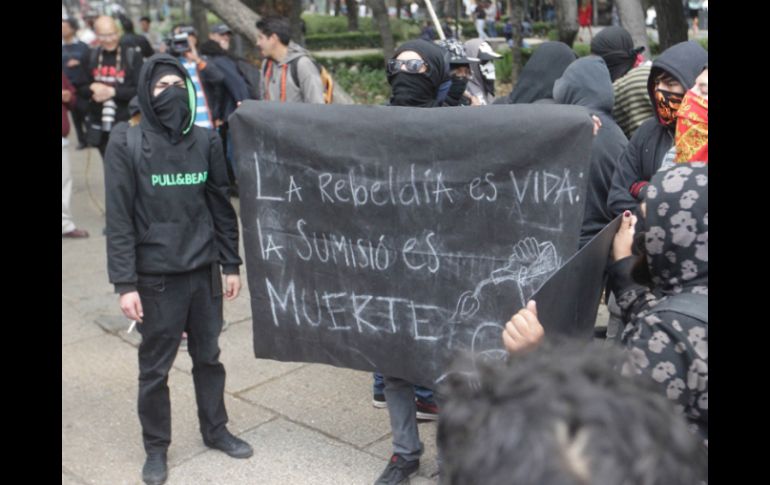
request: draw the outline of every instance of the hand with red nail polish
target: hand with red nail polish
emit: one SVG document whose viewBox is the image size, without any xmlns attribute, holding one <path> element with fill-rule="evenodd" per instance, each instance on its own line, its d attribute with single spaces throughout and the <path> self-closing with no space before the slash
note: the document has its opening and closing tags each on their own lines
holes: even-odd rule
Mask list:
<svg viewBox="0 0 770 485">
<path fill-rule="evenodd" d="M 615 236 L 613 243 L 613 260 L 616 261 L 632 255 L 632 250 L 633 238 L 635 230 L 634 228 L 638 218 L 629 211 L 625 211 L 619 229 Z"/>
</svg>

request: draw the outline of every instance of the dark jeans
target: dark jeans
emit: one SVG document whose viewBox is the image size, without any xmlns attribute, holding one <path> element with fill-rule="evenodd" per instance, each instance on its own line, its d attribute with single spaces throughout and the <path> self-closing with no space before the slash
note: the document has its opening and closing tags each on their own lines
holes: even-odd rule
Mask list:
<svg viewBox="0 0 770 485">
<path fill-rule="evenodd" d="M 188 335 L 188 351 L 194 364 L 192 370 L 201 434 L 205 440 L 214 440 L 222 434 L 228 419 L 224 403 L 225 370 L 219 359 L 218 338 L 222 328 L 222 289 L 219 271 L 213 271 L 208 267 L 186 273 L 171 275 L 139 275 L 138 286 L 144 313 L 143 323 L 136 325 L 143 337 L 138 352 L 139 372 L 138 412 L 143 432 L 144 447 L 147 453 L 166 451 L 171 441 L 171 412 L 167 379 L 180 344 L 182 332 L 186 331 Z"/>
</svg>

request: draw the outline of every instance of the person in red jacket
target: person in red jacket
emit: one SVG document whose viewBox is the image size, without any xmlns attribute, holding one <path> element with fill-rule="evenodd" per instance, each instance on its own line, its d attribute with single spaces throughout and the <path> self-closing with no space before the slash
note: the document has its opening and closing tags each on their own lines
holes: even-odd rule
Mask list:
<svg viewBox="0 0 770 485">
<path fill-rule="evenodd" d="M 68 113 L 70 109 L 74 108 L 76 99 L 75 88 L 62 70 L 62 237 L 71 238 L 85 238 L 89 236 L 88 232 L 82 229 L 77 229 L 73 221 L 70 209 L 70 204 L 72 184 L 68 148 L 68 142 L 67 138 L 70 128 Z"/>
<path fill-rule="evenodd" d="M 588 30 L 589 34 L 589 38 L 588 42 L 590 43 L 592 39 L 592 31 L 591 29 L 593 12 L 592 11 L 592 0 L 582 0 L 581 4 L 578 11 L 578 20 L 579 26 L 578 37 L 578 41 L 582 42 L 582 38 L 580 34 L 581 31 L 585 26 Z"/>
</svg>

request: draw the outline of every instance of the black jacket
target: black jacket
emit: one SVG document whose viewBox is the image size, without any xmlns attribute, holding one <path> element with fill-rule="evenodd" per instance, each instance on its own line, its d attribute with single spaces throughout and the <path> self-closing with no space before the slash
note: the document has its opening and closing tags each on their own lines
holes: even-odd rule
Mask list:
<svg viewBox="0 0 770 485">
<path fill-rule="evenodd" d="M 561 78 L 554 83 L 553 96 L 556 103 L 583 106 L 600 118 L 602 125 L 598 133 L 592 140 L 591 160 L 583 221 L 581 229 L 579 248 L 587 243 L 607 225 L 613 218 L 607 206 L 607 198 L 617 160 L 625 148 L 628 142 L 622 131 L 610 116 L 614 99 L 613 88 L 605 61 L 596 56 L 589 56 L 575 61 L 567 68 Z"/>
<path fill-rule="evenodd" d="M 634 134 L 618 162 L 616 171 L 613 177 L 608 203 L 612 215 L 616 216 L 626 210 L 635 210 L 644 195 L 643 188 L 660 167 L 666 153 L 674 143 L 674 127 L 668 127 L 660 123 L 657 116 L 644 122 Z M 696 79 L 708 61 L 708 54 L 696 41 L 686 41 L 675 45 L 663 52 L 653 63 L 648 82 L 648 92 L 653 105 L 655 107 L 654 80 L 659 73 L 664 70 L 672 75 L 683 87 L 685 91 L 692 87 Z"/>
<path fill-rule="evenodd" d="M 119 46 L 115 51 L 111 52 L 104 51 L 102 62 L 103 74 L 107 74 L 106 70 L 111 66 L 119 67 L 118 72 L 124 72 L 123 80 L 115 85 L 116 94 L 113 98 L 116 104 L 115 122 L 126 121 L 130 118 L 128 103 L 137 93 L 137 85 L 139 73 L 142 66 L 142 57 L 139 51 L 135 50 L 133 55 L 127 54 L 128 49 L 136 49 L 128 46 Z M 85 100 L 89 100 L 88 115 L 93 122 L 97 124 L 101 123 L 101 113 L 103 104 L 93 101 L 90 86 L 95 80 L 99 51 L 103 49 L 100 47 L 95 49 L 95 53 L 90 53 L 85 63 L 87 81 L 79 86 L 77 96 Z M 117 54 L 117 49 L 121 49 L 121 66 L 116 66 Z"/>
<path fill-rule="evenodd" d="M 193 125 L 177 145 L 172 144 L 150 105 L 151 93 L 150 76 L 156 63 L 173 63 L 186 78 L 184 68 L 168 55 L 158 54 L 147 60 L 140 73 L 138 95 L 142 116 L 140 124 L 142 131 L 140 164 L 135 163 L 128 147 L 126 123 L 115 126 L 105 153 L 105 186 L 106 190 L 108 271 L 110 280 L 121 294 L 135 289 L 137 273 L 160 274 L 184 273 L 218 261 L 226 274 L 237 274 L 241 260 L 238 254 L 238 228 L 236 214 L 227 197 L 228 179 L 221 141 L 216 133 Z M 202 129 L 209 143 L 200 147 L 195 132 Z M 193 96 L 191 112 L 195 112 Z"/>
</svg>

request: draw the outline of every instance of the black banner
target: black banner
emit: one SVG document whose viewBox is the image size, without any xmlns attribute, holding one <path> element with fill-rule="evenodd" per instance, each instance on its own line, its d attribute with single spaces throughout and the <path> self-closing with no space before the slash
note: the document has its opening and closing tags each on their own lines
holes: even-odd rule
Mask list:
<svg viewBox="0 0 770 485">
<path fill-rule="evenodd" d="M 593 124 L 583 107 L 551 105 L 506 105 L 477 108 L 418 109 L 398 107 L 318 105 L 245 102 L 229 120 L 239 169 L 240 200 L 249 287 L 251 291 L 255 356 L 285 361 L 317 362 L 364 370 L 375 370 L 431 387 L 441 376 L 455 351 L 468 350 L 494 358 L 502 355 L 502 326 L 576 250 L 583 213 Z"/>
</svg>

